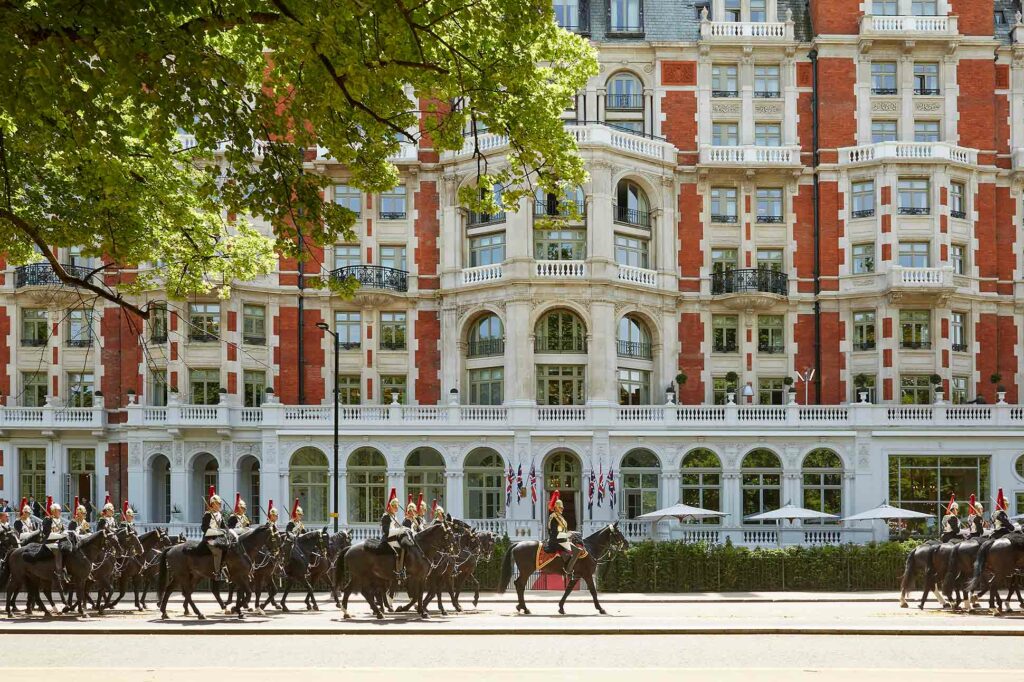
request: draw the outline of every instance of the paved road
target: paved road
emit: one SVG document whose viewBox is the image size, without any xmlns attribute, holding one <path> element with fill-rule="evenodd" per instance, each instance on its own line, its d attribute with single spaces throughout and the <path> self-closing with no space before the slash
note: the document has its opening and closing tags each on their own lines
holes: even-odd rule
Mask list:
<svg viewBox="0 0 1024 682">
<path fill-rule="evenodd" d="M 424 621 L 404 616 L 391 616 L 381 624 L 371 618 L 364 603 L 352 603 L 353 620 L 345 621 L 332 605 L 317 613 L 298 612 L 247 618 L 244 624 L 217 614 L 204 598 L 200 605 L 211 617 L 205 622 L 181 618 L 181 606 L 175 606 L 171 622 L 160 621 L 156 614 L 126 612 L 82 622 L 71 617 L 45 621 L 20 618 L 0 620 L 0 680 L 67 674 L 78 682 L 138 682 L 183 678 L 269 680 L 337 681 L 339 669 L 345 669 L 345 682 L 382 679 L 377 667 L 418 682 L 480 680 L 484 668 L 488 682 L 526 679 L 617 680 L 633 672 L 645 679 L 679 679 L 678 668 L 686 668 L 686 679 L 747 682 L 753 679 L 832 680 L 907 679 L 952 680 L 967 674 L 1024 674 L 1024 614 L 1001 617 L 899 609 L 891 595 L 857 595 L 855 602 L 807 601 L 815 595 L 778 595 L 609 595 L 604 603 L 609 615 L 598 616 L 588 602 L 571 602 L 568 616 L 560 617 L 548 595 L 531 595 L 535 616 L 515 615 L 513 602 L 490 595 L 473 611 Z M 66 632 L 56 638 L 41 636 L 40 630 Z"/>
</svg>

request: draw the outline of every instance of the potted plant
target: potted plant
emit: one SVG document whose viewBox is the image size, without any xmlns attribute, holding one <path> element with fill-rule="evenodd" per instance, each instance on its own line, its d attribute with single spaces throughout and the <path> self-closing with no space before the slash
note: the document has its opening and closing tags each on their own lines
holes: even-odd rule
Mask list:
<svg viewBox="0 0 1024 682">
<path fill-rule="evenodd" d="M 674 404 L 676 395 L 675 386 L 673 383 L 669 383 L 665 390 L 665 394 L 666 404 L 669 405 Z"/>
<path fill-rule="evenodd" d="M 126 390 L 127 401 L 130 406 L 136 404 L 137 396 L 136 391 L 131 388 Z"/>
<path fill-rule="evenodd" d="M 942 388 L 942 378 L 938 373 L 934 373 L 928 378 L 933 388 L 935 396 L 935 404 L 942 404 L 944 396 L 944 392 Z"/>
<path fill-rule="evenodd" d="M 452 406 L 459 404 L 459 393 L 458 389 L 454 387 L 450 389 L 449 394 L 448 404 Z"/>
<path fill-rule="evenodd" d="M 783 382 L 785 387 L 785 391 L 787 395 L 787 404 L 796 404 L 795 391 L 793 387 L 794 381 L 791 376 L 787 376 L 783 378 Z"/>
<path fill-rule="evenodd" d="M 735 404 L 736 387 L 738 382 L 738 374 L 734 371 L 729 371 L 725 376 L 727 387 L 726 386 L 727 404 Z"/>
<path fill-rule="evenodd" d="M 860 373 L 854 376 L 854 384 L 857 389 L 859 403 L 867 403 L 868 394 L 867 387 L 869 382 L 869 378 L 865 373 Z"/>
</svg>

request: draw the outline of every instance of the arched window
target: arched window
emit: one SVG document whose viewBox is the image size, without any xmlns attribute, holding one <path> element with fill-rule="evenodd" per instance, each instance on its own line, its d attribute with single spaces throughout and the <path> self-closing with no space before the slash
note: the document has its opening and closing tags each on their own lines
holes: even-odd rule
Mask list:
<svg viewBox="0 0 1024 682">
<path fill-rule="evenodd" d="M 566 451 L 559 451 L 548 456 L 544 464 L 544 488 L 545 492 L 544 501 L 545 505 L 553 490 L 559 490 L 564 507 L 563 514 L 571 529 L 575 529 L 577 522 L 577 507 L 581 481 L 581 464 L 579 458 L 573 453 Z"/>
<path fill-rule="evenodd" d="M 324 523 L 328 518 L 328 499 L 329 468 L 327 456 L 315 447 L 302 447 L 292 455 L 289 464 L 290 501 L 298 498 L 304 513 L 304 520 L 311 524 Z"/>
<path fill-rule="evenodd" d="M 493 198 L 498 207 L 497 212 L 479 212 L 471 211 L 469 214 L 469 226 L 474 227 L 495 223 L 504 222 L 506 217 L 503 201 L 503 187 L 496 183 L 493 187 Z M 486 198 L 486 192 L 484 188 L 480 188 L 480 198 Z M 477 134 L 484 134 L 478 128 Z"/>
<path fill-rule="evenodd" d="M 504 514 L 504 461 L 496 451 L 488 448 L 478 448 L 469 454 L 465 462 L 465 501 L 466 517 L 470 519 L 490 519 L 501 518 Z"/>
<path fill-rule="evenodd" d="M 169 460 L 165 455 L 159 454 L 152 460 L 151 469 L 151 500 L 149 520 L 158 523 L 170 523 L 171 503 L 170 466 Z"/>
<path fill-rule="evenodd" d="M 760 448 L 752 451 L 744 457 L 741 467 L 743 508 L 742 513 L 744 519 L 748 516 L 781 508 L 781 485 L 782 465 L 777 455 L 768 449 Z M 754 522 L 743 521 L 747 523 L 774 524 L 774 521 Z"/>
<path fill-rule="evenodd" d="M 349 523 L 376 523 L 385 511 L 387 478 L 386 460 L 380 452 L 370 447 L 363 447 L 356 450 L 349 456 L 346 467 L 347 477 L 347 519 Z"/>
<path fill-rule="evenodd" d="M 646 326 L 643 322 L 633 316 L 627 315 L 619 320 L 617 339 L 617 352 L 620 357 L 647 359 L 652 359 L 651 338 Z"/>
<path fill-rule="evenodd" d="M 615 222 L 644 229 L 650 229 L 650 204 L 644 191 L 635 183 L 628 180 L 621 180 L 616 189 L 616 200 L 614 214 Z"/>
<path fill-rule="evenodd" d="M 535 351 L 541 353 L 549 352 L 560 353 L 583 353 L 587 352 L 586 341 L 586 329 L 581 319 L 570 310 L 560 309 L 546 313 L 538 322 L 535 329 Z"/>
<path fill-rule="evenodd" d="M 802 467 L 802 488 L 803 506 L 808 509 L 841 516 L 842 506 L 843 465 L 839 456 L 831 450 L 824 448 L 819 448 L 810 452 L 804 459 Z M 820 523 L 821 521 L 809 520 L 804 523 Z"/>
<path fill-rule="evenodd" d="M 206 452 L 196 455 L 192 462 L 191 482 L 193 490 L 197 491 L 189 505 L 191 512 L 190 517 L 194 523 L 200 522 L 206 509 L 207 492 L 211 486 L 219 490 L 218 479 L 219 468 L 217 459 L 212 454 Z M 226 491 L 220 491 L 223 495 Z"/>
<path fill-rule="evenodd" d="M 660 471 L 660 461 L 654 453 L 645 449 L 639 449 L 628 452 L 623 458 L 621 464 L 622 498 L 623 502 L 620 506 L 620 516 L 631 519 L 656 510 L 658 506 Z"/>
<path fill-rule="evenodd" d="M 240 459 L 236 467 L 238 480 L 236 489 L 247 502 L 247 512 L 250 519 L 255 523 L 259 522 L 262 504 L 260 493 L 260 461 L 252 456 L 247 456 Z"/>
<path fill-rule="evenodd" d="M 406 485 L 407 493 L 413 495 L 414 502 L 421 492 L 429 505 L 434 498 L 443 506 L 447 506 L 445 491 L 445 466 L 443 457 L 439 452 L 431 448 L 421 447 L 412 451 L 406 459 Z"/>
<path fill-rule="evenodd" d="M 468 352 L 468 357 L 484 357 L 504 354 L 504 334 L 502 322 L 498 316 L 490 313 L 479 318 L 474 322 L 469 335 Z"/>
<path fill-rule="evenodd" d="M 721 464 L 717 454 L 705 448 L 698 448 L 691 451 L 684 457 L 681 467 L 681 500 L 683 504 L 715 511 L 721 511 Z M 720 524 L 720 517 L 705 519 L 699 522 L 706 524 Z"/>
<path fill-rule="evenodd" d="M 568 187 L 560 194 L 545 192 L 542 188 L 538 188 L 535 193 L 534 216 L 560 217 L 568 217 L 572 215 L 578 220 L 582 220 L 585 208 L 585 200 L 582 188 L 576 187 Z"/>
</svg>

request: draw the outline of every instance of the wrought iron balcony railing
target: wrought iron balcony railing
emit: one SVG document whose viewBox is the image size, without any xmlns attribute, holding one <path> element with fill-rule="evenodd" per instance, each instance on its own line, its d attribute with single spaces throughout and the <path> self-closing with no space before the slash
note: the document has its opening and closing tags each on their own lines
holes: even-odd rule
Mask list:
<svg viewBox="0 0 1024 682">
<path fill-rule="evenodd" d="M 624 340 L 617 340 L 617 355 L 621 357 L 645 359 L 652 359 L 652 350 L 650 342 L 639 342 Z"/>
<path fill-rule="evenodd" d="M 399 292 L 408 292 L 408 271 L 389 267 L 374 265 L 353 265 L 335 269 L 330 273 L 333 280 L 344 280 L 350 277 L 355 278 L 363 288 L 389 290 Z"/>
<path fill-rule="evenodd" d="M 505 351 L 505 338 L 487 338 L 468 341 L 468 357 L 486 357 L 503 355 Z"/>
<path fill-rule="evenodd" d="M 553 337 L 541 336 L 537 336 L 535 340 L 535 352 L 544 353 L 583 353 L 587 352 L 587 346 L 586 339 L 581 336 Z"/>
<path fill-rule="evenodd" d="M 618 205 L 614 205 L 614 214 L 615 222 L 621 223 L 641 228 L 650 229 L 651 225 L 649 212 Z"/>
<path fill-rule="evenodd" d="M 627 111 L 642 110 L 644 107 L 642 94 L 608 93 L 606 96 L 606 109 L 610 111 Z"/>
<path fill-rule="evenodd" d="M 16 267 L 15 272 L 15 288 L 31 286 L 63 285 L 50 263 L 42 262 Z M 89 281 L 92 277 L 93 268 L 64 264 L 63 268 L 72 276 Z"/>
<path fill-rule="evenodd" d="M 752 269 L 737 269 L 718 272 L 712 274 L 712 295 L 759 292 L 786 296 L 788 292 L 788 278 L 786 273 L 765 268 L 756 268 Z"/>
</svg>

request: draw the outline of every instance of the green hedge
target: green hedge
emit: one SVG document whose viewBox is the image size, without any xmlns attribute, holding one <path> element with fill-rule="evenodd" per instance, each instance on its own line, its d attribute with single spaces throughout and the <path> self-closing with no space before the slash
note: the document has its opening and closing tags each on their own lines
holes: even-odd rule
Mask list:
<svg viewBox="0 0 1024 682">
<path fill-rule="evenodd" d="M 782 549 L 750 549 L 733 546 L 650 541 L 633 545 L 626 553 L 617 555 L 600 568 L 599 586 L 605 592 L 679 592 L 778 591 L 783 590 L 816 591 L 887 590 L 898 589 L 907 554 L 917 543 L 912 541 L 875 544 L 808 547 L 790 547 Z"/>
</svg>

